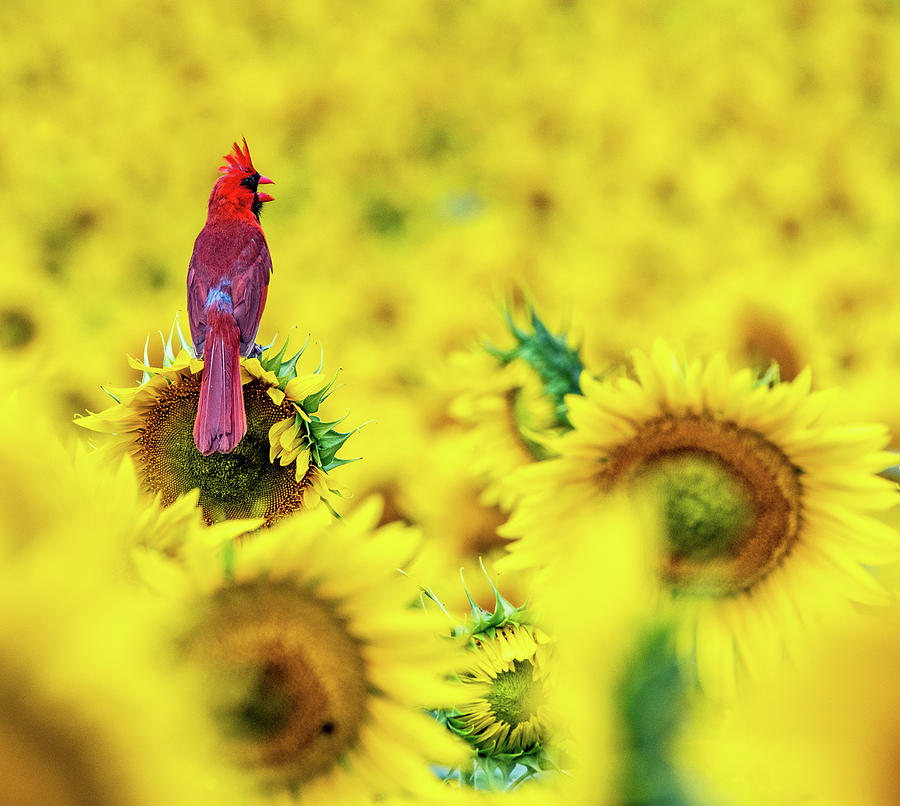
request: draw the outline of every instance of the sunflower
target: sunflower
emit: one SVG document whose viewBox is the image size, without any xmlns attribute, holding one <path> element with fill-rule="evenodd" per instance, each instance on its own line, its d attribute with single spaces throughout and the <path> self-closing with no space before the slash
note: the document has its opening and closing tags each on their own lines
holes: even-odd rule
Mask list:
<svg viewBox="0 0 900 806">
<path fill-rule="evenodd" d="M 262 518 L 266 527 L 298 510 L 308 509 L 341 489 L 327 476 L 329 471 L 349 461 L 335 455 L 352 433 L 334 430 L 340 421 L 324 422 L 316 413 L 332 387 L 319 368 L 314 373 L 298 374 L 296 365 L 303 350 L 285 360 L 287 340 L 279 351 L 267 347 L 258 358 L 241 358 L 241 373 L 248 424 L 248 434 L 231 453 L 204 456 L 196 449 L 192 434 L 203 365 L 184 338 L 176 320 L 164 349 L 162 368 L 149 367 L 145 348 L 144 363 L 129 359 L 130 366 L 143 372 L 142 381 L 137 387 L 107 391 L 116 403 L 106 410 L 75 419 L 79 426 L 113 435 L 109 450 L 132 456 L 147 490 L 159 494 L 164 507 L 192 489 L 199 489 L 199 502 L 207 522 L 243 518 Z M 176 333 L 182 349 L 176 356 L 172 345 Z"/>
<path fill-rule="evenodd" d="M 564 335 L 553 335 L 534 312 L 530 310 L 530 330 L 520 328 L 507 310 L 507 322 L 517 344 L 508 350 L 486 345 L 453 356 L 451 361 L 461 390 L 451 406 L 451 415 L 471 429 L 468 439 L 472 472 L 484 479 L 487 485 L 484 495 L 485 503 L 509 510 L 514 502 L 514 491 L 509 485 L 509 475 L 518 468 L 546 458 L 550 453 L 548 443 L 554 436 L 570 428 L 566 412 L 565 394 L 579 392 L 578 379 L 582 368 L 578 350 L 568 346 Z"/>
<path fill-rule="evenodd" d="M 512 622 L 507 623 L 487 633 L 471 635 L 471 657 L 459 673 L 460 680 L 472 689 L 474 698 L 459 708 L 459 713 L 448 720 L 448 725 L 477 748 L 478 753 L 487 758 L 506 757 L 517 760 L 541 750 L 546 739 L 547 727 L 543 711 L 543 692 L 546 675 L 546 636 L 537 628 Z"/>
<path fill-rule="evenodd" d="M 17 804 L 82 803 L 113 806 L 223 802 L 242 788 L 239 778 L 215 758 L 211 725 L 194 707 L 203 694 L 192 675 L 170 663 L 172 653 L 165 654 L 164 639 L 172 628 L 170 613 L 156 608 L 137 591 L 110 580 L 110 566 L 91 562 L 94 554 L 61 550 L 5 566 L 0 581 L 0 762 L 0 802 Z M 87 536 L 96 525 L 80 521 L 73 533 Z"/>
<path fill-rule="evenodd" d="M 53 459 L 53 503 L 37 508 L 34 498 L 46 503 L 46 493 L 34 488 L 30 495 L 0 497 L 0 721 L 0 802 L 7 804 L 95 804 L 99 806 L 154 806 L 158 804 L 226 803 L 242 791 L 241 780 L 215 758 L 212 727 L 194 708 L 202 693 L 197 677 L 179 666 L 168 645 L 178 614 L 164 603 L 143 594 L 133 584 L 124 561 L 122 536 L 132 533 L 143 512 L 136 495 L 136 480 L 126 466 L 114 474 L 79 457 L 74 462 L 54 445 L 53 425 L 42 416 L 44 401 L 5 400 L 0 415 L 45 448 L 4 455 L 4 468 L 11 478 L 28 479 L 47 472 L 47 459 Z"/>
<path fill-rule="evenodd" d="M 185 566 L 193 587 L 184 606 L 196 617 L 179 642 L 185 658 L 208 677 L 211 692 L 209 708 L 220 727 L 223 755 L 255 781 L 261 797 L 300 795 L 304 803 L 359 803 L 378 796 L 409 794 L 424 797 L 439 787 L 428 762 L 453 763 L 460 757 L 460 747 L 420 708 L 454 704 L 459 691 L 443 679 L 459 648 L 440 634 L 444 622 L 411 605 L 411 585 L 396 569 L 408 560 L 418 539 L 415 530 L 396 524 L 376 529 L 381 504 L 373 500 L 338 522 L 321 509 L 303 513 L 222 553 L 198 542 L 185 547 Z"/>
<path fill-rule="evenodd" d="M 620 488 L 652 487 L 664 507 L 666 530 L 659 557 L 659 583 L 690 612 L 678 634 L 683 653 L 696 656 L 697 671 L 703 688 L 720 691 L 732 688 L 736 659 L 752 670 L 802 639 L 802 627 L 847 602 L 884 603 L 886 594 L 862 565 L 885 563 L 897 556 L 899 535 L 868 513 L 896 504 L 896 487 L 874 474 L 893 462 L 883 450 L 889 436 L 882 425 L 837 425 L 825 414 L 830 395 L 810 391 L 810 371 L 802 371 L 792 383 L 778 383 L 774 377 L 759 379 L 749 369 L 732 374 L 721 355 L 704 366 L 697 362 L 684 364 L 660 341 L 650 355 L 634 352 L 634 375 L 602 383 L 583 375 L 584 396 L 567 398 L 574 430 L 557 441 L 560 457 L 522 471 L 519 481 L 524 498 L 502 532 L 522 538 L 512 546 L 508 564 L 540 565 L 567 548 L 565 531 L 557 527 L 564 513 Z"/>
<path fill-rule="evenodd" d="M 486 790 L 513 789 L 526 780 L 556 765 L 549 752 L 551 731 L 546 706 L 549 673 L 551 666 L 548 637 L 523 607 L 516 608 L 503 597 L 481 566 L 494 595 L 495 603 L 492 613 L 484 610 L 469 597 L 471 615 L 467 623 L 452 632 L 466 638 L 468 651 L 457 672 L 458 679 L 463 684 L 465 701 L 455 708 L 437 712 L 437 717 L 454 733 L 466 740 L 472 748 L 472 756 L 467 764 L 449 772 L 447 779 Z"/>
</svg>

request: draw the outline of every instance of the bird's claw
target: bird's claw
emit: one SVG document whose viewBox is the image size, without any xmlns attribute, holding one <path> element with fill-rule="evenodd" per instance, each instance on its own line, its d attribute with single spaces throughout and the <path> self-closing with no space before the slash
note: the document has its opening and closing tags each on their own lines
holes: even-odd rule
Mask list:
<svg viewBox="0 0 900 806">
<path fill-rule="evenodd" d="M 263 346 L 255 342 L 252 348 L 248 356 L 248 357 L 253 358 L 261 358 L 263 351 Z"/>
</svg>

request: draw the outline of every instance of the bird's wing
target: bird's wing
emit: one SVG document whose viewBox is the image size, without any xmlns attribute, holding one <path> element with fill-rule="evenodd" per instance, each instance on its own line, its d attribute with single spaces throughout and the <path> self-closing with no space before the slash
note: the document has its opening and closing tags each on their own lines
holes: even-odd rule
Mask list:
<svg viewBox="0 0 900 806">
<path fill-rule="evenodd" d="M 196 355 L 202 357 L 204 348 L 207 327 L 205 311 L 205 305 L 209 291 L 209 281 L 199 266 L 198 255 L 198 246 L 195 242 L 195 247 L 191 257 L 187 278 L 187 306 L 190 329 Z"/>
<path fill-rule="evenodd" d="M 266 299 L 269 280 L 272 269 L 271 257 L 263 234 L 257 228 L 247 227 L 250 231 L 244 247 L 237 257 L 232 275 L 232 296 L 234 307 L 234 315 L 240 330 L 241 354 L 248 355 L 254 346 Z"/>
</svg>

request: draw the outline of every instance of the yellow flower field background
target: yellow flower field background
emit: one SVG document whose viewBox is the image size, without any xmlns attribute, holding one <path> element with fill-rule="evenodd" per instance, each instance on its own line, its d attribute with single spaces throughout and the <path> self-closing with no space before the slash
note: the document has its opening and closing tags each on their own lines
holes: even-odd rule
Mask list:
<svg viewBox="0 0 900 806">
<path fill-rule="evenodd" d="M 617 806 L 897 803 L 900 703 L 896 691 L 899 543 L 893 449 L 900 449 L 900 333 L 894 277 L 900 246 L 900 8 L 893 0 L 776 3 L 433 0 L 426 2 L 11 2 L 1 6 L 0 102 L 6 122 L 0 152 L 7 193 L 0 238 L 6 260 L 0 305 L 4 427 L 0 510 L 0 803 L 599 803 Z M 258 340 L 274 347 L 244 377 L 285 418 L 271 439 L 270 464 L 294 479 L 297 511 L 210 502 L 230 481 L 160 503 L 132 446 L 157 395 L 200 370 L 171 331 L 176 317 L 187 336 L 186 269 L 222 155 L 244 136 L 275 198 L 260 217 L 275 266 Z M 335 466 L 311 460 L 301 421 L 315 415 L 343 436 Z M 271 361 L 287 337 L 286 360 L 309 340 L 295 370 Z M 117 440 L 76 427 L 91 412 Z M 308 400 L 337 374 L 318 410 Z"/>
</svg>

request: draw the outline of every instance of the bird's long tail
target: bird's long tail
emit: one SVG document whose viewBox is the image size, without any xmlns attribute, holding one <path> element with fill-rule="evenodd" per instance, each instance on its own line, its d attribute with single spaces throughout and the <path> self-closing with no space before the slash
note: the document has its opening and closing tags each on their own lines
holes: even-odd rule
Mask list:
<svg viewBox="0 0 900 806">
<path fill-rule="evenodd" d="M 193 433 L 195 443 L 201 454 L 208 455 L 214 452 L 228 453 L 236 447 L 248 430 L 240 374 L 239 329 L 231 310 L 207 310 L 207 329 L 204 350 L 204 365 L 197 412 Z"/>
</svg>

